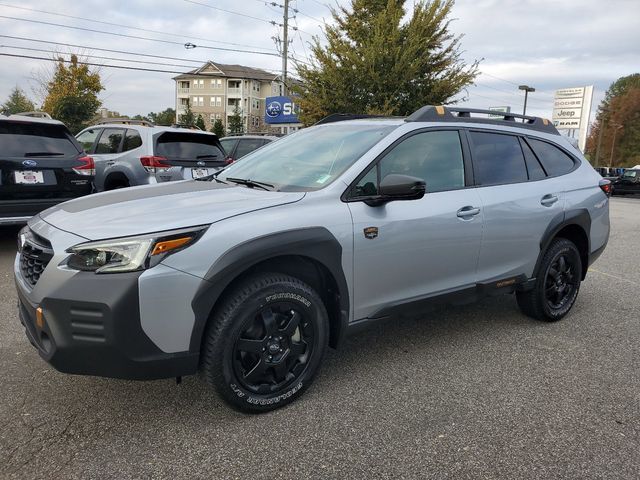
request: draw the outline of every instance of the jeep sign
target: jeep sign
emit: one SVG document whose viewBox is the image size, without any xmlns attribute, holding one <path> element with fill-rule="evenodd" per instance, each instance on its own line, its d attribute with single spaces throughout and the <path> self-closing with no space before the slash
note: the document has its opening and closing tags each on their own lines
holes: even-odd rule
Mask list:
<svg viewBox="0 0 640 480">
<path fill-rule="evenodd" d="M 568 88 L 555 91 L 554 106 L 552 116 L 553 123 L 558 130 L 566 130 L 573 131 L 578 130 L 578 142 L 580 150 L 584 151 L 591 108 L 591 104 L 593 93 L 593 86 Z"/>
<path fill-rule="evenodd" d="M 278 96 L 274 97 L 267 97 L 265 103 L 265 123 L 270 124 L 299 123 L 298 116 L 298 107 L 291 98 L 282 96 Z"/>
</svg>

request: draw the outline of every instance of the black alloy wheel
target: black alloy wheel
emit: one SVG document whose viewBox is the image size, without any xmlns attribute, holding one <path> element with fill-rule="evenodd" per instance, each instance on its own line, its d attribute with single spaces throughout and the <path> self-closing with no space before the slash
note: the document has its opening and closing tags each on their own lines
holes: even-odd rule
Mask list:
<svg viewBox="0 0 640 480">
<path fill-rule="evenodd" d="M 545 295 L 550 308 L 556 310 L 560 309 L 570 301 L 575 291 L 577 280 L 575 276 L 575 257 L 564 252 L 557 254 L 548 267 L 545 280 Z"/>
</svg>

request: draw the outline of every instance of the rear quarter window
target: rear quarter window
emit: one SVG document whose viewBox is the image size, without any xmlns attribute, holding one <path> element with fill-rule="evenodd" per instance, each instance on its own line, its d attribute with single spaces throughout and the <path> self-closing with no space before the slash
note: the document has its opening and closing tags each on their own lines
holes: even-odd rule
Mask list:
<svg viewBox="0 0 640 480">
<path fill-rule="evenodd" d="M 66 128 L 60 125 L 38 124 L 33 124 L 17 122 L 0 122 L 0 154 L 6 157 L 23 157 L 36 156 L 45 157 L 49 154 L 54 157 L 71 156 L 77 156 L 80 151 L 71 137 Z"/>
<path fill-rule="evenodd" d="M 549 176 L 556 176 L 566 174 L 574 168 L 575 164 L 574 160 L 559 148 L 549 143 L 531 138 L 526 139 Z"/>
</svg>

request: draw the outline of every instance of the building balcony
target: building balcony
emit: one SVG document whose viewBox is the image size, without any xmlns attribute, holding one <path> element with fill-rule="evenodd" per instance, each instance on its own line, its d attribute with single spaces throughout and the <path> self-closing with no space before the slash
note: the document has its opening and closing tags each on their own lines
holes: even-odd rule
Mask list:
<svg viewBox="0 0 640 480">
<path fill-rule="evenodd" d="M 227 87 L 227 97 L 241 98 L 242 94 L 242 88 L 231 87 Z"/>
<path fill-rule="evenodd" d="M 181 94 L 188 95 L 190 91 L 190 89 L 189 88 L 179 87 L 178 90 L 178 95 L 183 95 Z"/>
</svg>

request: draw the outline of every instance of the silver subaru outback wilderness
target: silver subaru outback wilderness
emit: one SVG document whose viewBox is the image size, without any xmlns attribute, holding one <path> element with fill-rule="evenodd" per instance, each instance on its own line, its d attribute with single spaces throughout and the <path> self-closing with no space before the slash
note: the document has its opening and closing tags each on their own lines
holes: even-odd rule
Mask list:
<svg viewBox="0 0 640 480">
<path fill-rule="evenodd" d="M 106 192 L 56 206 L 31 219 L 19 235 L 19 252 L 14 262 L 20 317 L 29 339 L 45 360 L 62 372 L 134 379 L 179 377 L 200 372 L 231 406 L 247 412 L 267 411 L 290 403 L 310 386 L 328 346 L 337 347 L 348 332 L 379 319 L 423 312 L 434 303 L 463 301 L 501 293 L 514 293 L 524 314 L 542 321 L 558 321 L 571 310 L 589 265 L 602 253 L 609 237 L 609 185 L 546 119 L 506 114 L 501 120 L 482 117 L 487 111 L 426 106 L 405 119 L 334 117 L 266 146 L 216 174 L 199 179 Z"/>
</svg>

